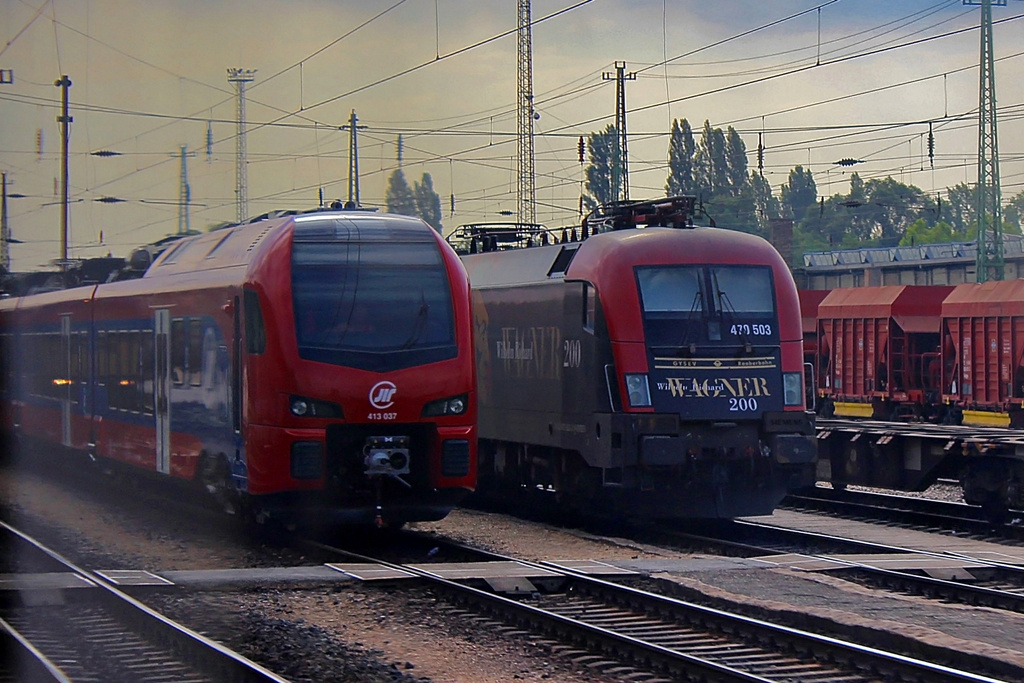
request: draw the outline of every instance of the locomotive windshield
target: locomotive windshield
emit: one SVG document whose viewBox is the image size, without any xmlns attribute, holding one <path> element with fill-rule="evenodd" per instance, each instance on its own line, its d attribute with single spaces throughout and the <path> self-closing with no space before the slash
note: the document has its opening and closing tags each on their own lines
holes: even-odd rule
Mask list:
<svg viewBox="0 0 1024 683">
<path fill-rule="evenodd" d="M 452 302 L 448 279 L 438 246 L 433 239 L 413 241 L 294 241 L 292 257 L 292 290 L 299 355 L 305 359 L 381 372 L 451 358 L 456 355 Z"/>
<path fill-rule="evenodd" d="M 637 268 L 637 277 L 648 343 L 651 347 L 679 347 L 709 342 L 736 341 L 743 343 L 777 341 L 777 325 L 772 324 L 775 317 L 774 289 L 771 268 L 763 266 L 736 266 L 724 265 L 702 266 L 653 266 Z"/>
</svg>

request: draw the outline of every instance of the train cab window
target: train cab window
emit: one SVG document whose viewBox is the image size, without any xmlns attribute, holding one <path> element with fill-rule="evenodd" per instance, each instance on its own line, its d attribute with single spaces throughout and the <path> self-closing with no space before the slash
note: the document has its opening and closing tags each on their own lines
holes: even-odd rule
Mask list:
<svg viewBox="0 0 1024 683">
<path fill-rule="evenodd" d="M 190 383 L 193 387 L 202 385 L 202 361 L 203 335 L 202 322 L 200 318 L 190 318 L 188 322 L 188 368 Z"/>
<path fill-rule="evenodd" d="M 703 312 L 705 298 L 703 293 L 704 285 L 701 275 L 701 268 L 685 266 L 639 267 L 637 273 L 643 310 L 646 314 L 682 313 Z"/>
<path fill-rule="evenodd" d="M 266 333 L 264 321 L 257 292 L 250 290 L 243 291 L 244 299 L 244 318 L 246 345 L 246 352 L 250 354 L 261 354 L 265 352 L 266 344 Z"/>
<path fill-rule="evenodd" d="M 180 385 L 184 384 L 185 378 L 185 366 L 186 340 L 184 332 L 184 320 L 179 318 L 171 321 L 171 336 L 170 340 L 171 354 L 171 374 L 172 380 L 175 385 Z"/>
<path fill-rule="evenodd" d="M 304 359 L 382 372 L 452 358 L 457 354 L 454 327 L 454 312 L 448 275 L 437 244 L 431 239 L 385 242 L 313 239 L 312 233 L 309 238 L 295 238 L 292 255 L 292 296 L 299 356 Z"/>
<path fill-rule="evenodd" d="M 710 268 L 714 305 L 724 313 L 735 312 L 746 314 L 772 314 L 775 309 L 771 272 L 770 268 L 757 266 L 716 266 Z"/>
</svg>

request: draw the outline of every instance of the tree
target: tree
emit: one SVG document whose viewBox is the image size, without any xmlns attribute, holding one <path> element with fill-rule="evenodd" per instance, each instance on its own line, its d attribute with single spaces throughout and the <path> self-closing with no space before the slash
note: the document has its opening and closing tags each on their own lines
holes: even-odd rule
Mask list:
<svg viewBox="0 0 1024 683">
<path fill-rule="evenodd" d="M 964 240 L 964 235 L 954 232 L 951 225 L 942 220 L 930 226 L 925 219 L 919 218 L 908 226 L 898 246 L 914 246 L 926 244 L 945 243 Z"/>
<path fill-rule="evenodd" d="M 758 227 L 758 233 L 762 235 L 768 235 L 771 221 L 780 218 L 782 213 L 780 201 L 772 194 L 771 186 L 763 176 L 757 173 L 751 173 L 748 182 L 753 202 L 756 220 Z"/>
<path fill-rule="evenodd" d="M 616 177 L 614 170 L 619 162 L 618 135 L 616 126 L 610 125 L 602 132 L 594 133 L 589 136 L 588 144 L 590 163 L 585 172 L 586 179 L 585 188 L 589 194 L 584 196 L 584 202 L 589 210 L 618 199 L 621 186 L 615 182 Z"/>
<path fill-rule="evenodd" d="M 421 182 L 414 184 L 413 192 L 417 215 L 434 228 L 438 233 L 442 233 L 442 215 L 440 197 L 433 189 L 432 178 L 428 173 L 424 173 Z"/>
<path fill-rule="evenodd" d="M 389 179 L 386 195 L 387 212 L 410 216 L 418 216 L 416 199 L 405 178 L 403 172 L 400 167 L 394 171 Z"/>
<path fill-rule="evenodd" d="M 736 195 L 741 193 L 748 180 L 748 167 L 745 143 L 733 127 L 729 125 L 725 138 L 725 173 L 728 183 L 728 190 L 730 194 Z"/>
<path fill-rule="evenodd" d="M 942 219 L 950 223 L 955 232 L 961 233 L 966 235 L 973 226 L 976 234 L 976 190 L 964 182 L 946 190 L 947 197 L 945 205 L 942 210 Z"/>
<path fill-rule="evenodd" d="M 1013 234 L 1022 234 L 1024 231 L 1024 191 L 1021 191 L 1007 202 L 1003 209 L 1004 222 L 1006 226 L 1003 231 Z"/>
<path fill-rule="evenodd" d="M 804 170 L 802 166 L 796 166 L 789 174 L 788 182 L 781 187 L 781 197 L 782 203 L 790 212 L 795 221 L 799 222 L 803 220 L 808 209 L 817 202 L 817 188 L 810 170 Z"/>
<path fill-rule="evenodd" d="M 669 172 L 665 188 L 668 196 L 691 195 L 698 193 L 694 177 L 694 160 L 696 145 L 692 129 L 688 121 L 684 117 L 681 121 L 677 119 L 673 121 L 669 147 Z"/>
<path fill-rule="evenodd" d="M 726 159 L 726 142 L 725 135 L 721 129 L 712 129 L 708 120 L 705 120 L 700 141 L 695 154 L 694 173 L 697 193 L 709 201 L 718 191 L 726 191 L 729 186 L 728 165 Z"/>
</svg>

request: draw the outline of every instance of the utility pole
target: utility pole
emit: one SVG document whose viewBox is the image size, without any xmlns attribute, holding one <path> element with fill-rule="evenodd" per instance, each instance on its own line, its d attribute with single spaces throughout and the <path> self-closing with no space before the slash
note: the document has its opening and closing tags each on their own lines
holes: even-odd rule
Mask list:
<svg viewBox="0 0 1024 683">
<path fill-rule="evenodd" d="M 533 104 L 532 77 L 532 57 L 531 4 L 530 0 L 518 0 L 518 36 L 517 123 L 517 147 L 518 185 L 517 192 L 518 222 L 523 223 L 536 223 L 535 185 L 534 126 L 535 114 Z"/>
<path fill-rule="evenodd" d="M 616 80 L 616 128 L 618 135 L 618 161 L 613 168 L 613 186 L 618 194 L 621 187 L 620 198 L 624 201 L 629 201 L 626 118 L 625 80 L 635 80 L 636 76 L 635 72 L 625 74 L 626 62 L 615 62 L 616 71 L 614 75 L 607 72 L 602 74 L 603 80 L 609 80 L 613 78 Z"/>
<path fill-rule="evenodd" d="M 236 199 L 236 216 L 238 224 L 244 222 L 248 216 L 247 197 L 247 157 L 245 134 L 245 84 L 254 80 L 256 69 L 228 68 L 228 81 L 236 85 Z"/>
<path fill-rule="evenodd" d="M 348 202 L 354 206 L 358 207 L 360 202 L 359 197 L 358 145 L 357 138 L 357 129 L 365 129 L 367 126 L 357 126 L 357 117 L 353 108 L 350 114 L 349 124 L 340 126 L 339 130 L 350 130 L 349 169 L 349 179 Z"/>
<path fill-rule="evenodd" d="M 979 283 L 992 279 L 1001 281 L 1004 276 L 1004 257 L 997 131 L 997 124 L 991 6 L 1006 6 L 1006 0 L 963 0 L 963 5 L 981 5 L 981 29 L 979 103 L 978 174 L 976 204 L 978 227 L 976 278 Z"/>
<path fill-rule="evenodd" d="M 178 235 L 184 235 L 190 233 L 190 203 L 191 193 L 190 186 L 188 182 L 187 159 L 190 156 L 194 156 L 194 153 L 190 154 L 187 150 L 187 145 L 180 145 L 180 160 L 179 204 L 178 221 Z"/>
<path fill-rule="evenodd" d="M 61 191 L 62 195 L 61 208 L 61 242 L 59 264 L 62 272 L 67 271 L 68 261 L 68 235 L 69 201 L 68 185 L 69 175 L 68 167 L 70 124 L 73 120 L 69 113 L 69 89 L 72 83 L 67 74 L 63 76 L 53 84 L 57 87 L 62 88 L 62 114 L 56 118 L 61 125 L 62 141 L 61 172 Z"/>
</svg>

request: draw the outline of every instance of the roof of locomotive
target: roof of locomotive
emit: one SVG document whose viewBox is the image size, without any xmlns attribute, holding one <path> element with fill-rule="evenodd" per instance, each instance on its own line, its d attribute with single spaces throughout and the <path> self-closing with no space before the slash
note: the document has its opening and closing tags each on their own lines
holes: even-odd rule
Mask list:
<svg viewBox="0 0 1024 683">
<path fill-rule="evenodd" d="M 983 283 L 967 283 L 956 286 L 942 304 L 941 312 L 943 317 L 964 317 L 1019 316 L 1024 315 L 1024 279 L 1016 279 L 1001 281 L 990 281 Z"/>
<path fill-rule="evenodd" d="M 146 278 L 213 269 L 246 266 L 262 251 L 265 245 L 292 234 L 296 240 L 307 241 L 335 240 L 382 241 L 434 241 L 433 229 L 421 219 L 393 214 L 378 214 L 365 211 L 339 210 L 335 211 L 320 211 L 265 218 L 184 239 L 161 254 L 145 274 Z M 294 225 L 294 233 L 285 231 Z"/>
<path fill-rule="evenodd" d="M 706 227 L 675 228 L 661 227 L 647 227 L 612 231 L 594 235 L 581 242 L 462 255 L 474 287 L 486 287 L 544 283 L 560 279 L 589 281 L 599 288 L 614 286 L 624 276 L 632 277 L 632 268 L 637 265 L 664 265 L 686 263 L 742 264 L 755 263 L 786 269 L 785 263 L 772 246 L 760 237 L 736 231 Z"/>
<path fill-rule="evenodd" d="M 904 285 L 891 285 L 886 286 L 833 289 L 819 304 L 817 314 L 819 319 L 868 319 L 891 318 L 906 332 L 925 333 L 939 331 L 940 325 L 939 320 L 943 302 L 952 290 L 953 286 L 937 285 L 920 286 Z"/>
</svg>

